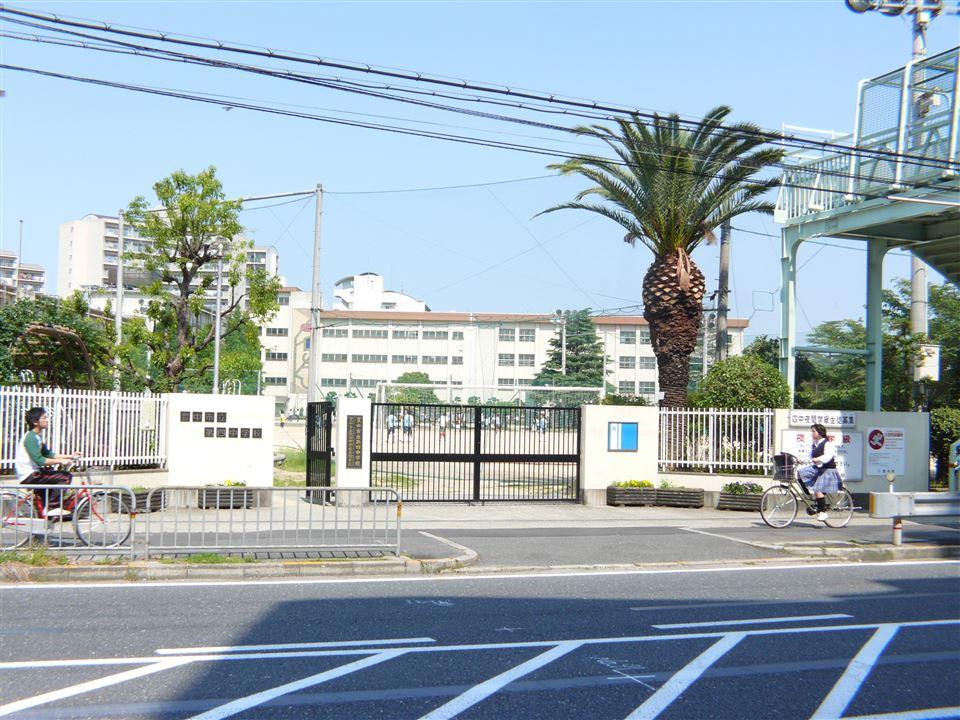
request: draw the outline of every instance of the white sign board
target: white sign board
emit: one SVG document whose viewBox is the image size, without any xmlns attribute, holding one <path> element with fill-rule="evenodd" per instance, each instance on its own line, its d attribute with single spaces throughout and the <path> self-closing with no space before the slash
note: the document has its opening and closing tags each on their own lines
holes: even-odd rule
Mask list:
<svg viewBox="0 0 960 720">
<path fill-rule="evenodd" d="M 822 410 L 790 410 L 789 417 L 790 426 L 810 426 L 817 423 L 821 424 L 828 428 L 848 428 L 856 426 L 856 412 L 852 411 Z"/>
<path fill-rule="evenodd" d="M 828 439 L 837 447 L 837 455 L 836 459 L 838 472 L 845 482 L 863 480 L 862 458 L 863 454 L 863 434 L 856 432 L 838 432 L 828 432 Z M 809 461 L 812 444 L 812 433 L 808 430 L 798 430 L 783 430 L 781 436 L 781 451 L 791 454 L 804 461 Z"/>
<path fill-rule="evenodd" d="M 885 476 L 889 471 L 898 476 L 905 475 L 906 445 L 906 436 L 904 428 L 886 428 L 872 427 L 867 429 L 867 474 Z"/>
</svg>

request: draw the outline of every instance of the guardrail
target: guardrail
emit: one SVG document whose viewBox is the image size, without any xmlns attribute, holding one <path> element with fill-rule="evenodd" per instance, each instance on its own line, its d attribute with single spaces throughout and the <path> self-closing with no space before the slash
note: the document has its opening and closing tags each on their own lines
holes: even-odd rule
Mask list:
<svg viewBox="0 0 960 720">
<path fill-rule="evenodd" d="M 158 554 L 183 554 L 201 551 L 213 552 L 338 550 L 365 551 L 385 551 L 399 556 L 402 503 L 396 491 L 385 488 L 301 488 L 190 487 L 180 486 L 153 489 L 147 495 L 143 508 L 153 510 L 145 514 L 143 542 L 145 559 Z"/>
<path fill-rule="evenodd" d="M 871 492 L 869 503 L 870 516 L 876 518 L 892 518 L 894 523 L 893 528 L 893 544 L 900 545 L 902 528 L 900 521 L 902 517 L 941 517 L 960 516 L 960 493 L 918 492 Z"/>
</svg>

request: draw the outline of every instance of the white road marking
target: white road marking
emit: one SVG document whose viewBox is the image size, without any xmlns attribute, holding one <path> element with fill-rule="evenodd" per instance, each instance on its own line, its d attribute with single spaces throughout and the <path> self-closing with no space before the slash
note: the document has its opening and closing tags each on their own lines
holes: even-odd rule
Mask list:
<svg viewBox="0 0 960 720">
<path fill-rule="evenodd" d="M 394 658 L 404 654 L 404 650 L 396 649 L 381 652 L 351 663 L 257 693 L 235 700 L 192 717 L 188 720 L 220 720 L 258 706 L 275 698 L 332 680 Z"/>
<path fill-rule="evenodd" d="M 558 644 L 547 651 L 473 687 L 469 690 L 423 716 L 420 720 L 448 720 L 452 718 L 495 693 L 511 682 L 532 672 L 546 665 L 580 647 L 584 643 L 578 641 L 574 642 L 565 642 Z"/>
<path fill-rule="evenodd" d="M 689 567 L 665 569 L 563 572 L 466 574 L 401 577 L 290 579 L 238 581 L 234 578 L 222 581 L 166 581 L 70 583 L 20 583 L 0 585 L 0 592 L 96 589 L 152 590 L 159 588 L 231 587 L 239 589 L 253 586 L 382 584 L 413 583 L 436 583 L 481 580 L 499 582 L 506 579 L 532 579 L 549 580 L 559 578 L 603 576 L 634 576 L 715 573 L 815 570 L 880 567 L 951 565 L 959 565 L 959 560 L 941 560 L 878 562 L 846 562 L 828 563 L 821 560 L 804 564 L 725 566 L 698 568 Z"/>
<path fill-rule="evenodd" d="M 858 691 L 882 653 L 899 629 L 895 624 L 880 625 L 873 635 L 863 646 L 847 667 L 829 693 L 811 717 L 811 720 L 831 720 L 842 717 L 843 713 Z"/>
<path fill-rule="evenodd" d="M 0 706 L 0 717 L 23 710 L 106 687 L 189 663 L 191 659 L 181 658 L 153 660 L 149 665 L 100 678 L 9 703 Z"/>
<path fill-rule="evenodd" d="M 691 623 L 663 624 L 651 625 L 658 629 L 675 629 L 720 626 L 729 626 L 763 624 L 768 624 L 780 622 L 795 622 L 819 620 L 852 618 L 853 616 L 846 614 L 826 614 L 822 615 L 790 616 L 720 621 Z"/>
<path fill-rule="evenodd" d="M 406 653 L 424 653 L 554 647 L 570 641 L 585 645 L 615 645 L 633 643 L 722 638 L 732 633 L 723 631 L 714 632 L 662 634 L 640 636 L 597 638 L 586 638 L 572 641 L 566 640 L 484 643 L 457 645 L 414 646 L 396 649 Z M 282 659 L 298 657 L 315 657 L 363 655 L 379 652 L 377 648 L 280 652 L 183 656 L 175 659 L 193 662 L 245 661 L 263 659 Z M 0 670 L 151 663 L 158 661 L 155 657 L 102 658 L 0 662 Z M 882 625 L 874 623 L 827 626 L 809 626 L 745 630 L 738 633 L 748 636 L 817 633 L 840 631 L 875 630 Z M 899 622 L 898 627 L 928 627 L 960 624 L 960 618 L 940 620 Z"/>
<path fill-rule="evenodd" d="M 707 649 L 676 673 L 663 685 L 629 715 L 626 720 L 651 720 L 655 718 L 675 700 L 715 662 L 736 645 L 745 637 L 745 632 L 727 634 Z"/>
<path fill-rule="evenodd" d="M 685 531 L 726 540 L 751 546 L 765 549 L 778 550 L 782 548 L 782 545 L 779 545 L 750 541 L 743 539 L 731 537 L 724 535 L 694 528 L 688 527 L 681 527 L 678 529 Z"/>
<path fill-rule="evenodd" d="M 189 648 L 162 648 L 155 651 L 158 655 L 190 655 L 223 652 L 268 651 L 332 648 L 343 647 L 385 646 L 421 643 L 435 643 L 435 639 L 427 637 L 403 638 L 388 639 L 299 643 L 255 645 L 221 646 L 195 647 Z"/>
<path fill-rule="evenodd" d="M 960 706 L 953 707 L 935 708 L 911 711 L 897 712 L 886 714 L 855 716 L 851 716 L 843 720 L 946 720 L 960 718 Z"/>
</svg>

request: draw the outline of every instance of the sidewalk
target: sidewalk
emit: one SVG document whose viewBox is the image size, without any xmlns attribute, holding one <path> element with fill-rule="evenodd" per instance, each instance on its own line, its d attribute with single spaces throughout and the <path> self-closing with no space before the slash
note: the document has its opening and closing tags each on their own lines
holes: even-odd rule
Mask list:
<svg viewBox="0 0 960 720">
<path fill-rule="evenodd" d="M 847 528 L 833 529 L 802 515 L 789 528 L 778 530 L 765 526 L 757 513 L 661 507 L 590 507 L 573 504 L 487 504 L 483 505 L 407 503 L 402 510 L 401 558 L 358 553 L 260 553 L 256 563 L 221 565 L 188 565 L 183 563 L 127 562 L 118 565 L 96 564 L 91 556 L 83 564 L 57 567 L 0 566 L 4 580 L 58 581 L 65 580 L 221 579 L 455 572 L 493 572 L 636 569 L 646 567 L 722 565 L 726 564 L 810 561 L 875 561 L 904 559 L 960 557 L 960 525 L 954 520 L 916 522 L 904 521 L 903 545 L 892 546 L 891 522 L 857 513 Z"/>
</svg>

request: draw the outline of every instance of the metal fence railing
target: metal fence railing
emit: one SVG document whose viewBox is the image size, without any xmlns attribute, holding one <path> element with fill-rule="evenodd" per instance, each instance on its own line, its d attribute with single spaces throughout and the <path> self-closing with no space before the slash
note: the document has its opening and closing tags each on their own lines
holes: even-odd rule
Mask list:
<svg viewBox="0 0 960 720">
<path fill-rule="evenodd" d="M 696 471 L 714 473 L 722 470 L 767 473 L 772 469 L 774 410 L 661 408 L 658 461 L 660 470 Z"/>
<path fill-rule="evenodd" d="M 59 452 L 78 452 L 82 454 L 82 464 L 114 466 L 164 466 L 166 462 L 166 439 L 167 399 L 153 395 L 121 392 L 22 387 L 0 387 L 0 472 L 12 469 L 18 443 L 24 432 L 24 414 L 30 407 L 42 407 L 48 411 L 50 424 L 44 439 L 47 445 Z"/>
<path fill-rule="evenodd" d="M 145 501 L 145 507 L 158 509 L 146 514 L 143 529 L 144 558 L 164 554 L 186 554 L 200 551 L 221 552 L 350 550 L 361 551 L 381 551 L 399 555 L 401 527 L 401 503 L 399 495 L 393 489 L 377 488 L 350 489 L 286 487 L 253 488 L 235 487 L 181 487 L 158 488 L 151 490 Z"/>
</svg>

